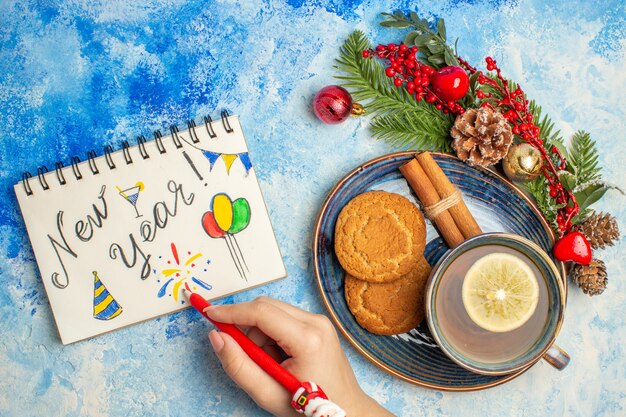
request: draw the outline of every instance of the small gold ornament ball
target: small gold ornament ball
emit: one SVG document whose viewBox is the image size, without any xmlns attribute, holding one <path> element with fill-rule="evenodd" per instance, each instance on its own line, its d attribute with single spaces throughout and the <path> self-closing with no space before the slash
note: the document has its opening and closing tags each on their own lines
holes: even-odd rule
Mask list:
<svg viewBox="0 0 626 417">
<path fill-rule="evenodd" d="M 525 182 L 532 181 L 540 175 L 543 162 L 541 152 L 528 143 L 523 142 L 511 146 L 508 151 L 507 155 L 502 160 L 503 169 L 506 175 L 511 181 L 520 182 Z"/>
</svg>

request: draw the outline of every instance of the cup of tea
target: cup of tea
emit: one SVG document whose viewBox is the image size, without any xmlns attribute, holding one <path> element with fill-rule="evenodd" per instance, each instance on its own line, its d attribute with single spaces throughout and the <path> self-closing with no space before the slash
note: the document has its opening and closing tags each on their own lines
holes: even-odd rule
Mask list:
<svg viewBox="0 0 626 417">
<path fill-rule="evenodd" d="M 533 242 L 518 235 L 503 233 L 486 233 L 467 240 L 444 255 L 432 270 L 425 292 L 426 318 L 432 335 L 444 353 L 461 367 L 476 373 L 490 375 L 504 375 L 526 368 L 543 358 L 560 371 L 569 363 L 569 356 L 554 343 L 562 325 L 565 306 L 565 292 L 561 274 L 548 254 Z"/>
</svg>

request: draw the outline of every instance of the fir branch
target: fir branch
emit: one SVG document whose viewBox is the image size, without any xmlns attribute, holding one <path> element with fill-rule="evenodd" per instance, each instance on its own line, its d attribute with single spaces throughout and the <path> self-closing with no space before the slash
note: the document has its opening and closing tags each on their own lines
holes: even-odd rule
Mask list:
<svg viewBox="0 0 626 417">
<path fill-rule="evenodd" d="M 554 199 L 549 194 L 548 182 L 543 175 L 534 180 L 524 184 L 520 184 L 520 186 L 532 195 L 536 202 L 539 209 L 542 213 L 554 232 L 558 236 L 560 232 L 556 219 L 557 211 L 561 206 L 556 205 Z"/>
<path fill-rule="evenodd" d="M 379 24 L 384 27 L 401 28 L 415 27 L 415 29 L 406 36 L 404 43 L 410 46 L 413 45 L 420 47 L 420 54 L 423 58 L 422 61 L 427 63 L 437 69 L 447 65 L 459 65 L 456 50 L 456 40 L 454 49 L 447 44 L 447 36 L 444 19 L 440 17 L 437 21 L 436 30 L 431 29 L 428 20 L 419 18 L 416 12 L 411 12 L 407 17 L 402 11 L 397 11 L 392 14 L 386 13 L 381 14 L 387 18 Z"/>
<path fill-rule="evenodd" d="M 601 180 L 601 169 L 598 165 L 598 153 L 595 147 L 595 143 L 591 138 L 589 133 L 582 131 L 577 131 L 572 138 L 569 150 L 569 157 L 568 161 L 577 180 L 576 183 L 578 185 L 587 183 L 591 181 L 597 181 Z"/>
<path fill-rule="evenodd" d="M 376 60 L 362 57 L 362 51 L 371 48 L 371 44 L 363 32 L 356 30 L 349 36 L 340 50 L 340 56 L 336 61 L 335 67 L 348 75 L 336 76 L 337 79 L 342 80 L 342 86 L 350 90 L 352 96 L 355 101 L 369 101 L 364 104 L 366 111 L 371 113 L 400 111 L 418 107 L 416 101 L 405 90 L 395 87 L 391 79 L 385 75 L 383 66 Z"/>
<path fill-rule="evenodd" d="M 561 206 L 557 205 L 554 200 L 549 194 L 549 185 L 545 176 L 541 175 L 534 180 L 520 186 L 531 194 L 540 210 L 556 234 L 559 235 L 560 231 L 556 219 L 557 211 Z M 554 158 L 553 163 L 558 164 L 559 162 L 551 151 L 552 147 L 555 145 L 566 158 L 567 152 L 563 143 L 563 139 L 560 135 L 560 131 L 556 130 L 554 124 L 547 115 L 542 115 L 542 108 L 532 100 L 529 103 L 529 111 L 533 116 L 533 122 L 540 130 L 543 141 L 543 145 L 549 155 Z"/>
<path fill-rule="evenodd" d="M 596 202 L 611 188 L 616 188 L 602 182 L 601 169 L 598 165 L 598 154 L 595 143 L 587 132 L 579 131 L 574 134 L 568 150 L 565 146 L 559 131 L 555 131 L 553 122 L 545 115 L 541 116 L 541 107 L 531 101 L 529 108 L 534 117 L 534 123 L 540 128 L 545 148 L 550 156 L 556 158 L 551 151 L 552 146 L 556 146 L 568 162 L 567 172 L 561 171 L 560 175 L 563 186 L 574 192 L 580 211 L 572 220 L 572 224 L 576 224 L 583 220 L 591 211 L 588 207 Z M 557 207 L 549 194 L 548 183 L 545 177 L 541 176 L 523 186 L 534 198 L 545 217 L 551 224 L 554 230 L 558 232 L 555 221 Z"/>
<path fill-rule="evenodd" d="M 542 109 L 534 100 L 530 100 L 529 107 L 529 111 L 533 116 L 533 123 L 540 129 L 542 140 L 543 138 L 545 150 L 551 150 L 551 146 L 560 146 L 562 150 L 564 150 L 563 139 L 560 135 L 560 131 L 555 130 L 555 125 L 546 114 L 542 116 Z"/>
<path fill-rule="evenodd" d="M 399 10 L 392 14 L 382 13 L 385 17 L 380 26 L 394 28 L 416 28 L 403 40 L 406 45 L 419 47 L 420 61 L 438 69 L 445 65 L 462 65 L 472 74 L 468 93 L 461 103 L 466 108 L 476 107 L 481 101 L 476 98 L 476 91 L 480 84 L 482 104 L 487 103 L 505 112 L 507 106 L 512 107 L 511 100 L 517 100 L 524 107 L 519 123 L 527 123 L 527 116 L 532 114 L 532 123 L 539 128 L 539 137 L 533 125 L 532 136 L 524 132 L 523 136 L 528 136 L 546 159 L 544 167 L 544 175 L 521 186 L 536 200 L 539 208 L 557 235 L 563 234 L 556 220 L 559 213 L 563 218 L 560 226 L 569 229 L 589 213 L 588 207 L 598 201 L 611 188 L 617 188 L 601 181 L 601 169 L 598 164 L 598 154 L 593 141 L 588 133 L 580 131 L 575 134 L 568 150 L 556 126 L 534 101 L 527 102 L 525 95 L 521 99 L 515 99 L 511 92 L 518 90 L 516 83 L 501 76 L 500 69 L 495 67 L 498 75 L 482 74 L 458 56 L 455 42 L 454 49 L 447 44 L 445 22 L 439 18 L 435 29 L 426 19 L 420 19 L 416 12 L 406 15 Z M 448 125 L 423 125 L 427 118 L 413 117 L 410 112 L 417 112 L 418 103 L 413 102 L 415 109 L 397 107 L 381 101 L 378 110 L 395 109 L 393 114 L 387 113 L 374 119 L 372 127 L 376 136 L 396 146 L 444 146 L 449 149 L 449 142 L 439 140 L 443 134 L 447 135 L 453 120 L 448 116 Z M 407 94 L 405 90 L 394 91 L 392 83 L 383 72 L 383 67 L 367 68 L 378 72 L 379 77 L 394 94 L 395 104 L 399 104 L 398 95 Z M 570 207 L 579 208 L 580 212 L 572 219 L 574 212 L 564 208 L 571 203 Z M 435 113 L 427 116 L 442 121 L 442 116 Z M 557 185 L 564 187 L 553 197 Z M 419 111 L 425 116 L 428 105 Z M 491 58 L 487 58 L 489 66 L 494 66 Z M 379 86 L 377 77 L 373 80 L 375 87 Z M 503 104 L 505 99 L 509 104 Z M 361 47 L 358 52 L 366 48 Z"/>
<path fill-rule="evenodd" d="M 371 44 L 363 32 L 357 30 L 351 33 L 340 50 L 340 56 L 336 61 L 335 68 L 341 70 L 345 75 L 335 76 L 342 81 L 342 86 L 349 90 L 354 100 L 362 103 L 368 113 L 378 116 L 372 123 L 372 128 L 376 137 L 390 143 L 394 146 L 411 147 L 423 147 L 435 150 L 449 150 L 449 132 L 452 126 L 453 116 L 443 114 L 422 101 L 418 101 L 403 88 L 399 88 L 394 85 L 392 79 L 386 76 L 384 68 L 380 62 L 374 59 L 363 58 L 362 51 L 371 48 Z M 406 127 L 399 123 L 400 119 L 406 121 Z"/>
<path fill-rule="evenodd" d="M 443 122 L 439 119 L 435 117 L 427 119 L 419 116 L 414 113 L 416 112 L 407 111 L 403 112 L 379 116 L 372 121 L 371 128 L 376 138 L 385 141 L 394 147 L 408 149 L 423 149 L 443 151 L 447 152 L 451 151 L 450 143 L 448 137 L 450 126 L 447 122 Z M 425 108 L 424 112 L 432 112 L 430 108 Z"/>
<path fill-rule="evenodd" d="M 549 118 L 547 114 L 542 115 L 542 109 L 534 100 L 530 100 L 529 105 L 529 111 L 533 116 L 533 122 L 540 130 L 540 134 L 543 141 L 543 145 L 546 151 L 548 156 L 552 159 L 552 163 L 556 166 L 560 165 L 560 160 L 558 156 L 551 151 L 552 147 L 556 147 L 563 156 L 567 159 L 567 150 L 565 146 L 559 130 L 555 129 L 555 123 Z"/>
</svg>

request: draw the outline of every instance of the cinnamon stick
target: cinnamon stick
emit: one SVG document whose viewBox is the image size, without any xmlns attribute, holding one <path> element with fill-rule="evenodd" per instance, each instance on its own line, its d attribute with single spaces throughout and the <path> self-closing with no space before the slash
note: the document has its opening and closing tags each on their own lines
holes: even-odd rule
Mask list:
<svg viewBox="0 0 626 417">
<path fill-rule="evenodd" d="M 399 168 L 401 172 L 424 206 L 432 206 L 438 203 L 441 199 L 437 191 L 419 163 L 417 159 L 414 158 Z M 433 219 L 434 222 L 441 235 L 448 246 L 452 248 L 466 240 L 448 211 L 444 211 Z"/>
<path fill-rule="evenodd" d="M 430 152 L 422 152 L 415 157 L 438 193 L 439 197 L 443 199 L 455 193 L 457 190 L 433 158 Z M 482 231 L 463 200 L 461 198 L 458 203 L 448 209 L 449 212 L 457 227 L 466 239 L 482 234 Z"/>
</svg>

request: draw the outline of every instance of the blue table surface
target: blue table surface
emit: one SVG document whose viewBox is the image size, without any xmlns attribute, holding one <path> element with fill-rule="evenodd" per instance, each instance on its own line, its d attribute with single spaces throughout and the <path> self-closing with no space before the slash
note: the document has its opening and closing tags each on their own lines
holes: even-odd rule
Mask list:
<svg viewBox="0 0 626 417">
<path fill-rule="evenodd" d="M 445 17 L 450 39 L 459 38 L 458 51 L 476 65 L 487 55 L 494 56 L 509 77 L 518 81 L 543 107 L 567 138 L 578 129 L 589 130 L 598 142 L 605 178 L 624 187 L 626 60 L 626 7 L 623 0 L 596 2 L 577 0 L 358 1 L 318 0 L 219 2 L 173 0 L 142 2 L 105 1 L 40 2 L 3 0 L 0 4 L 0 269 L 0 416 L 138 416 L 142 415 L 265 416 L 224 374 L 205 337 L 210 326 L 191 311 L 180 312 L 73 345 L 61 345 L 12 188 L 23 172 L 96 149 L 175 123 L 226 109 L 240 116 L 289 274 L 287 279 L 231 297 L 224 302 L 247 301 L 267 293 L 311 311 L 325 313 L 311 268 L 310 243 L 314 220 L 326 193 L 345 172 L 362 162 L 393 150 L 371 138 L 367 117 L 332 126 L 321 124 L 311 112 L 311 98 L 320 87 L 335 83 L 333 61 L 344 38 L 357 27 L 377 42 L 401 41 L 405 32 L 378 27 L 379 12 L 419 8 L 420 15 Z M 617 245 L 601 252 L 608 269 L 610 283 L 605 293 L 591 299 L 570 283 L 567 314 L 558 343 L 572 354 L 571 366 L 559 373 L 543 362 L 506 385 L 475 393 L 442 393 L 408 384 L 376 368 L 343 340 L 343 346 L 364 389 L 398 416 L 515 415 L 617 416 L 626 414 L 626 293 L 623 237 Z M 626 198 L 612 191 L 596 208 L 613 213 L 626 232 Z"/>
</svg>

